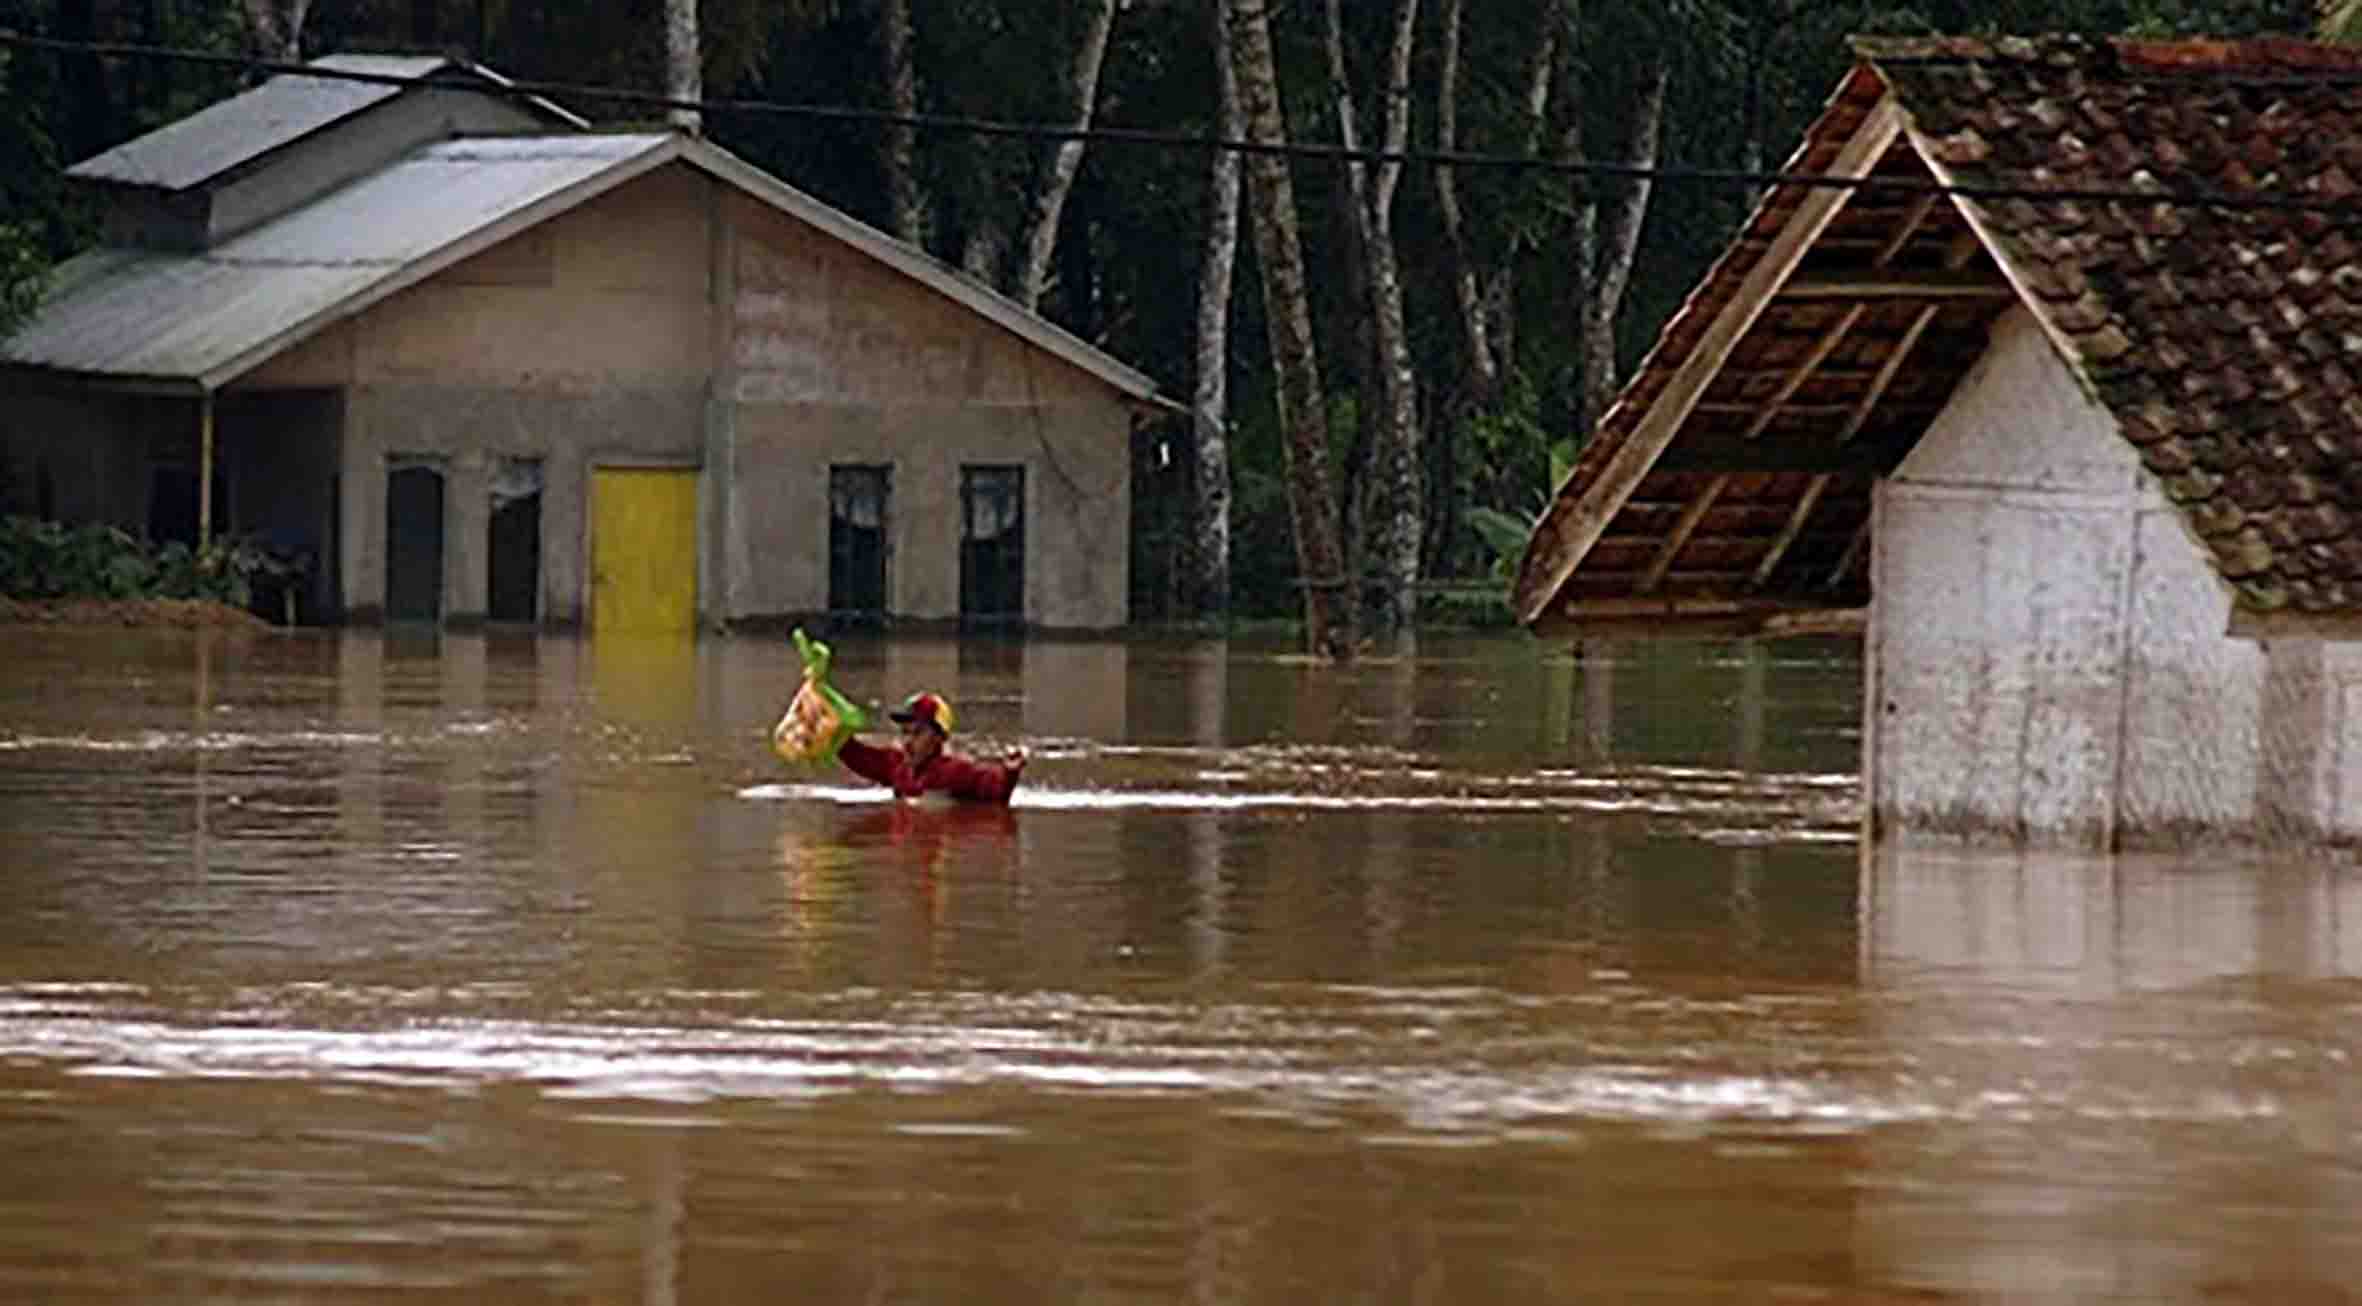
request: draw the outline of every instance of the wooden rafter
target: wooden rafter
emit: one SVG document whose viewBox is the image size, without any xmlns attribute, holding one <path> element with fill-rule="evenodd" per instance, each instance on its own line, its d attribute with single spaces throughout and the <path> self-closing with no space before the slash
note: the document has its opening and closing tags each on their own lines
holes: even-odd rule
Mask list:
<svg viewBox="0 0 2362 1306">
<path fill-rule="evenodd" d="M 1857 303 L 1848 308 L 1798 363 L 1778 389 L 1762 407 L 1744 433 L 1749 440 L 1759 435 L 1777 415 L 1782 405 L 1810 378 L 1814 371 L 1842 342 L 1867 311 L 1867 304 Z"/>
<path fill-rule="evenodd" d="M 1860 431 L 1922 335 L 1940 311 L 1941 304 L 1931 303 L 1920 308 L 1902 337 L 1880 366 L 1863 396 L 1859 400 L 1836 438 L 1841 445 Z M 1981 247 L 1973 231 L 1967 231 L 1952 241 L 1944 256 L 1943 267 L 1948 271 L 1955 271 L 1964 265 Z"/>
<path fill-rule="evenodd" d="M 1636 586 L 1636 593 L 1645 594 L 1653 592 L 1662 581 L 1676 558 L 1732 478 L 1727 473 L 1713 477 L 1685 508 L 1661 548 Z"/>
<path fill-rule="evenodd" d="M 1837 437 L 1837 443 L 1844 444 L 1860 431 L 1922 335 L 1939 311 L 1939 305 L 1929 304 L 1920 309 L 1903 335 L 1880 366 L 1870 384 L 1857 401 Z"/>
<path fill-rule="evenodd" d="M 1931 270 L 1912 272 L 1872 269 L 1823 271 L 1794 278 L 1779 289 L 1777 297 L 1783 301 L 1827 299 L 1994 299 L 2012 297 L 2017 293 L 2007 281 L 1975 273 Z"/>
<path fill-rule="evenodd" d="M 1750 590 L 1761 590 L 1801 533 L 1807 520 L 1832 480 L 1832 475 L 1824 473 L 1813 477 L 1778 535 L 1751 575 L 1748 584 Z"/>
<path fill-rule="evenodd" d="M 1823 588 L 1836 589 L 1855 565 L 1861 552 L 1870 539 L 1872 520 L 1866 517 L 1854 533 L 1842 555 L 1823 581 Z"/>
<path fill-rule="evenodd" d="M 1548 607 L 1551 598 L 1654 465 L 1739 342 L 1821 234 L 1844 208 L 1851 190 L 1822 187 L 1804 196 L 1728 300 L 1717 310 L 1683 360 L 1606 460 L 1580 499 L 1537 528 L 1551 538 L 1534 540 L 1527 557 L 1533 568 L 1519 577 L 1514 602 L 1520 621 L 1530 623 Z M 1904 130 L 1901 109 L 1891 93 L 1880 98 L 1824 171 L 1835 176 L 1860 177 L 1871 171 Z"/>
<path fill-rule="evenodd" d="M 1884 267 L 1911 240 L 1941 198 L 1941 192 L 1931 189 L 1919 195 L 1914 201 L 1895 231 L 1878 250 L 1872 261 L 1874 265 Z"/>
<path fill-rule="evenodd" d="M 1891 410 L 1859 437 L 1842 445 L 1834 441 L 1797 439 L 1743 440 L 1737 432 L 1687 438 L 1667 450 L 1655 466 L 1657 472 L 1820 473 L 1863 473 L 1880 476 L 1891 470 L 1925 427 L 1912 420 L 1884 421 L 1895 412 Z"/>
</svg>

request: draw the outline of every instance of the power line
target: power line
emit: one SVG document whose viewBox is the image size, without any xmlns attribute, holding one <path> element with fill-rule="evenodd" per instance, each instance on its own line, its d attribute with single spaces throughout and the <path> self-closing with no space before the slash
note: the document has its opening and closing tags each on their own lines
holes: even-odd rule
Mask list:
<svg viewBox="0 0 2362 1306">
<path fill-rule="evenodd" d="M 2142 188 L 1948 183 L 1923 178 L 1630 164 L 1462 151 L 1390 151 L 1313 142 L 1266 143 L 1151 129 L 1103 126 L 1079 128 L 943 114 L 905 114 L 853 106 L 802 104 L 735 98 L 683 98 L 620 88 L 503 78 L 500 90 L 513 95 L 600 101 L 656 110 L 695 110 L 703 114 L 773 116 L 1039 141 L 1070 141 L 1298 158 L 1316 161 L 1413 164 L 1425 166 L 1536 172 L 1593 179 L 1710 184 L 1762 188 L 1788 186 L 1944 195 L 1966 200 L 2116 203 L 2246 210 L 2358 213 L 2353 199 L 2274 191 L 2232 193 L 2202 188 Z M 407 87 L 449 85 L 481 90 L 481 83 L 324 68 L 308 64 L 171 47 L 39 37 L 0 27 L 0 47 L 199 64 L 254 72 Z"/>
</svg>

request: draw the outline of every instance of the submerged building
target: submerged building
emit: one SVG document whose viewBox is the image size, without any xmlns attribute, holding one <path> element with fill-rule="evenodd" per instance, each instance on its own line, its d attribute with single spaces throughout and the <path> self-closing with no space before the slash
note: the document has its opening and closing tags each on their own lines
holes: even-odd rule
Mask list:
<svg viewBox="0 0 2362 1306">
<path fill-rule="evenodd" d="M 36 317 L 0 345 L 0 444 L 15 512 L 115 524 L 156 539 L 249 534 L 313 563 L 300 602 L 308 620 L 523 621 L 615 629 L 685 629 L 814 616 L 1110 628 L 1126 620 L 1131 447 L 1135 422 L 1171 409 L 1148 378 L 991 290 L 700 139 L 672 132 L 602 132 L 480 67 L 443 57 L 341 56 L 322 59 L 73 166 L 68 175 L 99 193 L 106 243 L 60 267 Z"/>
<path fill-rule="evenodd" d="M 1530 538 L 1513 600 L 1538 634 L 1760 632 L 1852 625 L 1865 639 L 1863 766 L 1868 837 L 2105 848 L 2198 841 L 2352 840 L 2362 835 L 2362 252 L 2362 122 L 2353 105 L 2362 51 L 2295 43 L 2058 40 L 1870 39 L 1788 167 L 1863 184 L 1774 187 L 1638 368 Z"/>
</svg>

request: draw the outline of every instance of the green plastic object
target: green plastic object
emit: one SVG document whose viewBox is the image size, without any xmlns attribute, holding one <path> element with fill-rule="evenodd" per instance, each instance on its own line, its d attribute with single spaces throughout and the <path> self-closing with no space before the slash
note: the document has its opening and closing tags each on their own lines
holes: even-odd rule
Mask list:
<svg viewBox="0 0 2362 1306">
<path fill-rule="evenodd" d="M 827 683 L 833 655 L 828 644 L 809 638 L 800 627 L 793 630 L 792 638 L 805 669 L 802 683 L 772 733 L 772 746 L 782 760 L 796 765 L 816 765 L 833 760 L 844 742 L 869 724 L 867 712 Z"/>
</svg>

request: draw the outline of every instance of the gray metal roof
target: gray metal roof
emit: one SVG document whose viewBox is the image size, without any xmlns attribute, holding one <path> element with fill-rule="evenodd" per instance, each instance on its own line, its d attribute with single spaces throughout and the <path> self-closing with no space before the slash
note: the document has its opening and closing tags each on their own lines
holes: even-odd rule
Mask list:
<svg viewBox="0 0 2362 1306">
<path fill-rule="evenodd" d="M 37 315 L 0 345 L 0 362 L 126 383 L 213 390 L 321 330 L 532 225 L 675 160 L 698 168 L 927 286 L 1100 380 L 1141 406 L 1178 411 L 1149 378 L 957 270 L 795 189 L 713 145 L 679 133 L 475 138 L 438 143 L 210 250 L 189 253 L 104 248 L 59 267 Z"/>
<path fill-rule="evenodd" d="M 198 253 L 107 249 L 83 255 L 60 267 L 39 313 L 0 346 L 0 359 L 16 364 L 126 380 L 181 381 L 211 389 L 326 325 L 493 243 L 521 226 L 571 206 L 575 189 L 642 160 L 668 143 L 665 135 L 487 138 L 439 143 L 219 246 Z"/>
<path fill-rule="evenodd" d="M 405 92 L 410 87 L 386 81 L 360 81 L 291 73 L 278 75 L 260 85 L 80 162 L 68 170 L 68 176 L 179 191 L 198 185 L 226 171 Z M 499 87 L 510 83 L 478 65 L 433 55 L 332 55 L 313 60 L 306 66 L 328 72 L 417 81 L 448 71 L 461 71 Z M 544 101 L 532 100 L 543 111 L 570 125 L 582 125 L 582 120 Z"/>
</svg>

